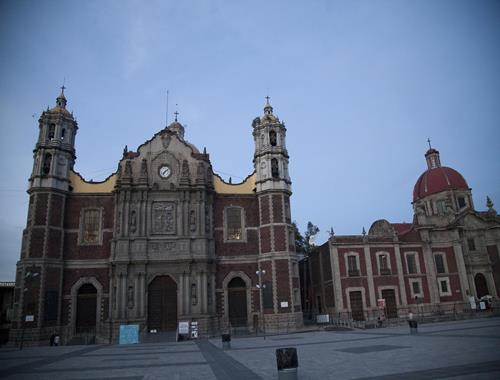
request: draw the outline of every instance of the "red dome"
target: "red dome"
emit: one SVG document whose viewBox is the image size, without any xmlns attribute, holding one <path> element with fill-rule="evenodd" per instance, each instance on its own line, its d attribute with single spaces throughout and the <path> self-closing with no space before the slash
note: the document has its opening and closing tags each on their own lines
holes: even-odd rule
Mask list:
<svg viewBox="0 0 500 380">
<path fill-rule="evenodd" d="M 454 189 L 469 190 L 468 185 L 462 175 L 452 168 L 439 166 L 426 171 L 420 176 L 415 185 L 413 195 L 413 200 L 415 201 L 426 196 L 447 190 Z"/>
</svg>

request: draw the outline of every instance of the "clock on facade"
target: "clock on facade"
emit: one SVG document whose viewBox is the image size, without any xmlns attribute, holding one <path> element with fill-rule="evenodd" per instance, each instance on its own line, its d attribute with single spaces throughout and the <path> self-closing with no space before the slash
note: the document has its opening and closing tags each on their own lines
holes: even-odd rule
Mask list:
<svg viewBox="0 0 500 380">
<path fill-rule="evenodd" d="M 171 169 L 166 165 L 164 165 L 159 168 L 159 173 L 160 177 L 165 178 L 169 177 L 171 174 Z"/>
</svg>

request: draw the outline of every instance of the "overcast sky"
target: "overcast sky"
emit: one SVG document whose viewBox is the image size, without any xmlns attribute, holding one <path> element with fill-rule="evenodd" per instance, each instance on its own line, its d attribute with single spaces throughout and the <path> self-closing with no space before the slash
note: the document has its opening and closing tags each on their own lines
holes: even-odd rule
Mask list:
<svg viewBox="0 0 500 380">
<path fill-rule="evenodd" d="M 309 220 L 318 225 L 321 231 L 316 243 L 324 242 L 332 225 L 337 234 L 358 234 L 378 219 L 400 222 L 412 220 L 412 187 L 426 167 L 424 156 L 428 136 L 441 153 L 441 163 L 461 172 L 471 187 L 476 208 L 484 211 L 486 194 L 490 196 L 500 210 L 500 1 L 271 1 L 46 1 L 0 0 L 0 168 L 3 179 L 0 184 L 0 280 L 13 280 L 27 211 L 27 181 L 32 168 L 32 153 L 38 134 L 37 118 L 47 106 L 53 106 L 65 77 L 68 106 L 80 124 L 76 140 L 77 159 L 75 169 L 87 179 L 102 180 L 115 170 L 124 146 L 134 149 L 165 126 L 166 90 L 170 95 L 170 122 L 177 102 L 180 121 L 186 125 L 186 138 L 201 150 L 206 147 L 215 171 L 225 179 L 241 180 L 253 171 L 252 119 L 261 113 L 268 93 L 276 115 L 286 122 L 291 177 L 293 182 L 292 215 L 302 231 Z"/>
</svg>

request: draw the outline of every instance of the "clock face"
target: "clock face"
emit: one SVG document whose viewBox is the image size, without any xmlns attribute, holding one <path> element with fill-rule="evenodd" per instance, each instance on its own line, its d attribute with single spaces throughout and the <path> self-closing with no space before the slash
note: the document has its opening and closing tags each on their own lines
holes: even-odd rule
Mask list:
<svg viewBox="0 0 500 380">
<path fill-rule="evenodd" d="M 166 178 L 170 176 L 171 172 L 171 169 L 166 165 L 160 166 L 159 173 L 162 178 Z"/>
</svg>

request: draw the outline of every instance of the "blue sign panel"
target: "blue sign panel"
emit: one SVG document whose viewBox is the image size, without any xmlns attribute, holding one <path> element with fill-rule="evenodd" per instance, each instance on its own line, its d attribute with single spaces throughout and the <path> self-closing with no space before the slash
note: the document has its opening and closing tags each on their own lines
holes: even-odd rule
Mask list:
<svg viewBox="0 0 500 380">
<path fill-rule="evenodd" d="M 120 325 L 120 329 L 119 342 L 120 345 L 125 344 L 135 344 L 139 343 L 139 325 Z"/>
</svg>

